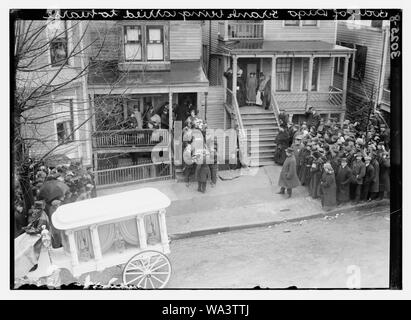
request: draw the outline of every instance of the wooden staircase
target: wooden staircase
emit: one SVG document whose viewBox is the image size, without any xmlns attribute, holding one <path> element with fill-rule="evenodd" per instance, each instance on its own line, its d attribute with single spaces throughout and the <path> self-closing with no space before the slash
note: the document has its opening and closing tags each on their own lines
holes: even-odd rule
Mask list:
<svg viewBox="0 0 411 320">
<path fill-rule="evenodd" d="M 276 147 L 275 139 L 278 133 L 278 124 L 272 110 L 264 110 L 263 108 L 255 106 L 257 107 L 240 107 L 240 111 L 243 124 L 247 134 L 247 146 L 248 154 L 251 160 L 258 159 L 259 166 L 270 165 L 274 165 L 274 154 Z M 258 129 L 258 133 L 252 132 L 256 129 Z M 258 141 L 258 147 L 255 147 L 256 141 Z M 251 141 L 253 138 L 253 144 Z M 251 164 L 253 166 L 252 161 Z"/>
</svg>

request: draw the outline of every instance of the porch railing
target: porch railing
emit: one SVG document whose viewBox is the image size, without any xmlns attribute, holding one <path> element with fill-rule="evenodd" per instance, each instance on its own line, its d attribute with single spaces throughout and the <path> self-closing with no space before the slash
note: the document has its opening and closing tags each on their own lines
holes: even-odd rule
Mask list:
<svg viewBox="0 0 411 320">
<path fill-rule="evenodd" d="M 218 30 L 219 38 L 223 40 L 236 39 L 263 39 L 264 35 L 264 26 L 263 22 L 238 22 L 227 21 L 223 22 L 219 22 L 218 26 Z M 226 24 L 228 24 L 227 27 L 227 32 L 226 29 Z"/>
<path fill-rule="evenodd" d="M 245 23 L 237 22 L 228 22 L 228 38 L 231 39 L 263 39 L 263 32 L 264 24 L 261 22 L 249 22 Z"/>
<path fill-rule="evenodd" d="M 168 130 L 164 129 L 126 129 L 122 130 L 98 131 L 93 132 L 93 147 L 96 148 L 130 146 L 142 147 L 147 146 L 153 146 L 161 142 L 166 146 L 169 142 L 169 134 Z"/>
<path fill-rule="evenodd" d="M 281 108 L 290 109 L 298 109 L 306 105 L 311 104 L 315 107 L 316 104 L 325 103 L 335 106 L 342 106 L 342 102 L 343 92 L 331 88 L 329 92 L 317 92 L 313 91 L 309 92 L 275 92 L 274 95 L 276 101 Z"/>
<path fill-rule="evenodd" d="M 146 182 L 150 181 L 172 179 L 172 171 L 170 162 L 164 162 L 162 163 L 154 163 L 137 165 L 103 170 L 98 170 L 94 171 L 95 181 L 97 186 L 102 186 L 106 187 L 132 182 Z"/>
</svg>

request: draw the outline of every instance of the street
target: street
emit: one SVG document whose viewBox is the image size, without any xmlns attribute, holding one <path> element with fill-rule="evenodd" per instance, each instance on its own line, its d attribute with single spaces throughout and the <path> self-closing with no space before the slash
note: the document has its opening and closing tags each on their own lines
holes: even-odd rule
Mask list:
<svg viewBox="0 0 411 320">
<path fill-rule="evenodd" d="M 292 286 L 299 288 L 348 288 L 346 286 L 368 288 L 380 288 L 388 286 L 389 266 L 389 207 L 378 207 L 371 209 L 346 213 L 336 216 L 293 223 L 286 223 L 269 227 L 251 229 L 173 241 L 169 257 L 173 267 L 173 273 L 167 288 L 253 288 L 258 286 L 262 288 L 286 288 Z M 121 280 L 121 267 L 113 267 L 101 272 L 90 273 L 90 280 L 94 283 L 106 284 L 113 278 L 117 278 L 116 284 Z M 75 281 L 65 269 L 61 274 L 63 283 Z M 80 279 L 81 284 L 87 275 L 83 275 Z"/>
</svg>

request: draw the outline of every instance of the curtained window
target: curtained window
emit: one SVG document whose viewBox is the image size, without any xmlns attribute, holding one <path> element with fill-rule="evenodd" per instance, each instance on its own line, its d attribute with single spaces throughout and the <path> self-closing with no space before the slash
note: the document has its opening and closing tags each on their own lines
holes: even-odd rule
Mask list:
<svg viewBox="0 0 411 320">
<path fill-rule="evenodd" d="M 319 65 L 319 58 L 314 58 L 313 62 L 312 81 L 311 87 L 311 91 L 318 91 L 318 84 L 317 86 L 319 75 L 319 70 L 320 72 Z M 303 91 L 307 91 L 308 79 L 309 59 L 310 58 L 304 58 L 303 61 Z"/>
<path fill-rule="evenodd" d="M 164 59 L 164 55 L 163 53 L 164 49 L 163 32 L 163 27 L 161 26 L 149 26 L 151 27 L 147 27 L 147 60 L 162 60 Z"/>
<path fill-rule="evenodd" d="M 125 42 L 124 40 L 125 48 L 125 59 L 128 61 L 138 61 L 142 59 L 142 54 L 141 31 L 141 27 L 139 26 L 126 26 L 124 32 Z"/>
<path fill-rule="evenodd" d="M 54 114 L 56 118 L 56 124 L 57 140 L 59 144 L 67 143 L 75 140 L 73 135 L 74 125 L 73 102 L 70 98 L 70 100 L 65 100 L 59 101 L 54 104 Z"/>
<path fill-rule="evenodd" d="M 56 20 L 51 22 L 47 26 L 47 30 L 49 35 L 50 41 L 50 48 L 51 66 L 59 66 L 67 64 L 68 48 L 67 21 Z"/>
<path fill-rule="evenodd" d="M 276 91 L 290 91 L 291 89 L 291 78 L 292 62 L 292 58 L 279 58 L 277 59 L 276 68 Z"/>
</svg>

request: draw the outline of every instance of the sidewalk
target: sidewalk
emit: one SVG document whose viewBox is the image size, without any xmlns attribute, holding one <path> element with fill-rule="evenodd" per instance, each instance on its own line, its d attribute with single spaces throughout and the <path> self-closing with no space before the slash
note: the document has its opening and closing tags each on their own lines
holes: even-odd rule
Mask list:
<svg viewBox="0 0 411 320">
<path fill-rule="evenodd" d="M 350 205 L 339 207 L 332 211 L 326 212 L 322 210 L 320 201 L 309 197 L 307 188 L 301 186 L 293 190 L 293 196 L 289 199 L 282 195 L 275 193 L 279 191 L 277 183 L 281 168 L 280 166 L 267 166 L 258 168 L 253 171 L 238 171 L 239 177 L 232 180 L 218 180 L 215 188 L 208 187 L 205 194 L 197 192 L 197 183 L 192 183 L 188 189 L 184 183 L 172 181 L 165 181 L 139 184 L 100 190 L 97 192 L 99 196 L 148 187 L 157 188 L 171 199 L 172 203 L 167 210 L 167 228 L 171 239 L 176 239 L 259 226 L 273 225 L 278 223 L 305 220 L 317 217 L 335 214 L 341 212 L 350 213 L 355 207 L 388 205 L 390 200 L 362 204 L 355 206 Z"/>
</svg>

